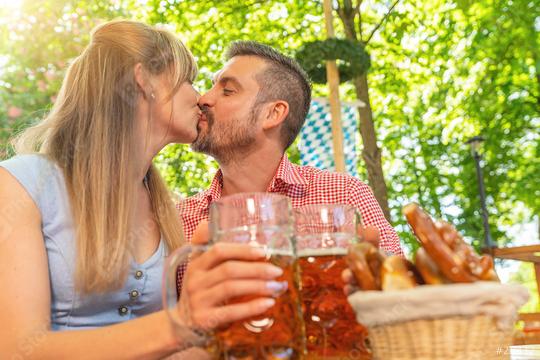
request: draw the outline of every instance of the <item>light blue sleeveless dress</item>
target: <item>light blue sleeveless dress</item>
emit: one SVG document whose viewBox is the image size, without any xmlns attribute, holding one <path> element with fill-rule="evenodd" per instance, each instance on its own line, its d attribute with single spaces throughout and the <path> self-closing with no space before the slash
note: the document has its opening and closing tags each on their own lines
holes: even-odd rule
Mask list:
<svg viewBox="0 0 540 360">
<path fill-rule="evenodd" d="M 64 178 L 61 169 L 53 162 L 43 155 L 32 154 L 28 155 L 20 155 L 0 163 L 0 167 L 4 168 L 19 181 L 38 207 L 42 218 L 42 231 L 48 259 L 51 297 L 51 330 L 71 330 L 95 328 L 122 322 L 148 314 L 162 309 L 161 288 L 163 266 L 167 251 L 165 243 L 162 238 L 155 253 L 142 264 L 137 264 L 133 259 L 126 283 L 120 290 L 104 294 L 88 296 L 80 296 L 74 289 L 74 275 L 76 249 L 73 222 Z"/>
</svg>

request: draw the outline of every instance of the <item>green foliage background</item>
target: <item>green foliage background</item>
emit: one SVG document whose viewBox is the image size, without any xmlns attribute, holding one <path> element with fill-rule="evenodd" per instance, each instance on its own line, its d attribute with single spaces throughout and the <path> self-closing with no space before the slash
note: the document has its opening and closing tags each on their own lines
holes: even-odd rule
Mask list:
<svg viewBox="0 0 540 360">
<path fill-rule="evenodd" d="M 383 22 L 366 49 L 372 58 L 369 76 L 370 94 L 383 160 L 394 224 L 410 249 L 416 246 L 401 214 L 401 207 L 412 200 L 418 202 L 434 215 L 452 221 L 477 247 L 482 236 L 474 163 L 464 142 L 469 138 L 480 133 L 486 138 L 483 163 L 492 231 L 501 246 L 514 237 L 508 229 L 511 224 L 536 222 L 540 211 L 540 187 L 537 179 L 540 171 L 540 3 L 533 1 L 402 0 Z M 79 1 L 36 0 L 24 2 L 19 12 L 0 8 L 0 159 L 12 156 L 7 139 L 44 115 L 54 100 L 66 66 L 87 44 L 91 28 L 105 20 L 124 17 L 167 26 L 184 40 L 196 56 L 200 69 L 197 85 L 201 92 L 210 87 L 210 75 L 220 68 L 223 50 L 232 40 L 253 39 L 269 44 L 292 56 L 304 42 L 325 38 L 321 1 L 296 0 L 280 1 L 194 1 L 121 0 L 111 1 Z M 207 187 L 217 167 L 210 158 L 191 152 L 187 146 L 171 145 L 160 153 L 156 160 L 171 187 L 184 196 L 193 194 Z M 390 1 L 364 1 L 361 8 L 363 27 L 369 30 L 381 22 L 390 5 Z M 341 90 L 343 99 L 354 99 L 353 86 L 344 83 Z M 314 90 L 314 96 L 324 96 L 327 88 L 318 85 Z M 294 145 L 290 151 L 292 159 L 298 161 L 298 151 Z M 367 180 L 363 164 L 359 160 L 360 175 Z M 342 27 L 336 14 L 336 30 L 339 35 Z M 538 241 L 537 235 L 527 240 L 531 243 Z"/>
</svg>

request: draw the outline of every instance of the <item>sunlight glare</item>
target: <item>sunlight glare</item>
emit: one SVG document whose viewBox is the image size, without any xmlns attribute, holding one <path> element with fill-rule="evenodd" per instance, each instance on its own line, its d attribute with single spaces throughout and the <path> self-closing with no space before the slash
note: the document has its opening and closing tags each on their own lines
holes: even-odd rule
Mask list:
<svg viewBox="0 0 540 360">
<path fill-rule="evenodd" d="M 19 10 L 21 7 L 24 0 L 0 0 L 0 11 L 4 12 L 4 11 L 8 10 L 10 11 L 15 10 Z"/>
</svg>

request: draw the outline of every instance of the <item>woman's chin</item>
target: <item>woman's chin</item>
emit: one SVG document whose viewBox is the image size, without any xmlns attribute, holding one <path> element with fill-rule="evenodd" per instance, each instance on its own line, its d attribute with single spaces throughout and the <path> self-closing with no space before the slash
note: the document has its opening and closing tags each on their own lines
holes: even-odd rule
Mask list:
<svg viewBox="0 0 540 360">
<path fill-rule="evenodd" d="M 171 139 L 170 143 L 179 144 L 192 144 L 197 138 L 198 134 L 195 130 L 193 133 L 185 134 L 185 133 L 180 136 L 176 136 Z"/>
</svg>

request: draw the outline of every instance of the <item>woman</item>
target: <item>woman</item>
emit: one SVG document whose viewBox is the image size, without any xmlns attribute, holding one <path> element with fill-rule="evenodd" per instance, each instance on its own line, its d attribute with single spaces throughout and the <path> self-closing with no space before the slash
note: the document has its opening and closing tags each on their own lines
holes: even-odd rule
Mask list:
<svg viewBox="0 0 540 360">
<path fill-rule="evenodd" d="M 0 354 L 10 359 L 112 358 L 117 359 L 145 359 L 162 358 L 190 344 L 175 333 L 161 307 L 160 286 L 165 255 L 182 245 L 183 237 L 177 215 L 163 181 L 150 161 L 168 143 L 190 143 L 196 138 L 200 110 L 197 105 L 199 95 L 191 85 L 196 75 L 196 65 L 190 52 L 171 33 L 132 21 L 113 21 L 100 26 L 93 31 L 90 44 L 69 68 L 56 102 L 49 115 L 40 123 L 24 132 L 16 141 L 18 156 L 0 163 L 0 281 L 2 287 L 0 294 Z M 178 308 L 180 314 L 191 314 L 183 321 L 199 328 L 207 328 L 261 313 L 273 304 L 271 280 L 279 275 L 280 270 L 262 262 L 248 263 L 261 258 L 263 254 L 247 247 L 230 245 L 216 247 L 191 262 L 184 290 L 190 311 Z M 262 295 L 251 302 L 226 306 L 222 305 L 228 298 L 248 293 Z"/>
</svg>

